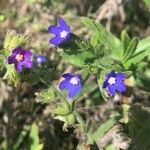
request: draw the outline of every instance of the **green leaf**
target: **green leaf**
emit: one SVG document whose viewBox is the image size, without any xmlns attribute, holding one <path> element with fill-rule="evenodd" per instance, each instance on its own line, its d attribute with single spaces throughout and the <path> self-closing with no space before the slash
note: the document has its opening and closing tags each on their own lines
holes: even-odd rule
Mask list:
<svg viewBox="0 0 150 150">
<path fill-rule="evenodd" d="M 73 38 L 73 39 L 66 43 L 59 47 L 61 48 L 59 49 L 58 50 L 63 59 L 67 62 L 78 67 L 83 67 L 85 65 L 89 64 L 93 62 L 95 57 L 96 57 L 94 53 L 93 47 L 92 46 L 88 41 L 79 39 L 79 38 L 74 35 Z"/>
<path fill-rule="evenodd" d="M 70 55 L 64 52 L 60 52 L 60 54 L 66 62 L 67 62 L 78 67 L 82 67 L 87 64 L 89 64 L 93 62 L 95 57 L 93 53 L 89 51 L 84 51 L 86 52 L 79 52 L 78 54 L 74 54 Z"/>
<path fill-rule="evenodd" d="M 120 60 L 122 59 L 123 51 L 123 47 L 121 41 L 119 39 L 109 32 L 107 32 L 103 26 L 99 23 L 93 22 L 95 21 L 86 17 L 82 17 L 82 21 L 89 30 L 91 30 L 92 34 L 94 37 L 94 41 L 93 43 L 93 39 L 91 44 L 95 43 L 94 44 L 94 46 L 99 43 L 100 44 L 106 45 L 104 46 L 108 49 L 109 49 L 112 55 L 115 59 L 119 59 Z"/>
<path fill-rule="evenodd" d="M 149 37 L 142 39 L 138 44 L 136 51 L 137 53 L 147 49 L 148 48 L 150 48 L 150 35 Z"/>
<path fill-rule="evenodd" d="M 70 103 L 66 103 L 62 102 L 63 103 L 58 103 L 58 105 L 54 106 L 55 107 L 51 109 L 51 112 L 57 115 L 64 116 L 71 114 L 72 110 L 70 105 L 68 104 Z"/>
<path fill-rule="evenodd" d="M 114 61 L 114 59 L 110 58 L 112 57 L 106 56 L 102 58 L 101 61 L 101 65 L 102 65 L 107 68 L 108 67 L 109 68 L 113 65 Z"/>
<path fill-rule="evenodd" d="M 106 146 L 105 150 L 120 150 L 120 148 L 115 147 L 114 144 L 110 144 Z"/>
<path fill-rule="evenodd" d="M 55 91 L 51 85 L 49 88 L 44 90 L 39 93 L 36 93 L 37 97 L 36 100 L 39 102 L 45 103 L 49 103 L 53 101 L 55 97 Z"/>
<path fill-rule="evenodd" d="M 90 136 L 88 143 L 93 144 L 94 141 L 98 141 L 97 140 L 102 138 L 105 134 L 106 133 L 116 124 L 116 119 L 115 118 L 111 118 L 102 124 L 100 126 L 96 131 L 88 136 L 89 138 Z"/>
<path fill-rule="evenodd" d="M 59 120 L 63 122 L 64 122 L 63 129 L 65 131 L 67 131 L 67 128 L 74 125 L 75 123 L 75 119 L 76 121 L 75 115 L 73 113 L 65 116 L 59 116 L 59 115 L 54 118 L 55 119 Z"/>
<path fill-rule="evenodd" d="M 143 0 L 146 5 L 149 9 L 150 11 L 150 0 Z"/>
<path fill-rule="evenodd" d="M 30 130 L 29 139 L 30 145 L 29 146 L 30 148 L 28 149 L 33 150 L 42 150 L 43 146 L 43 144 L 40 144 L 39 137 L 38 133 L 39 134 L 38 126 L 34 123 L 33 123 Z"/>
<path fill-rule="evenodd" d="M 126 62 L 124 64 L 125 69 L 128 70 L 132 64 L 135 65 L 139 65 L 137 64 L 140 63 L 147 55 L 147 51 L 142 51 L 138 53 L 133 56 L 133 58 L 131 58 Z M 139 66 L 137 66 L 137 67 L 138 67 Z"/>
<path fill-rule="evenodd" d="M 124 29 L 121 33 L 121 40 L 123 44 L 124 53 L 126 53 L 128 46 L 131 41 L 130 37 L 128 35 Z"/>
<path fill-rule="evenodd" d="M 131 58 L 131 56 L 135 53 L 138 43 L 138 42 L 137 38 L 134 38 L 130 43 L 128 46 L 128 47 L 124 54 L 123 60 L 124 62 Z"/>
</svg>

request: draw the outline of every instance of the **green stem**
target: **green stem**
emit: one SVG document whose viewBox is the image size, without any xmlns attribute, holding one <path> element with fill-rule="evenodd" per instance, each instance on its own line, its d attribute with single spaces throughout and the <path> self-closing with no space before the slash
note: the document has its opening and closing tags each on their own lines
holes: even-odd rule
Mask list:
<svg viewBox="0 0 150 150">
<path fill-rule="evenodd" d="M 85 125 L 85 122 L 77 111 L 74 111 L 74 113 L 79 124 Z"/>
<path fill-rule="evenodd" d="M 95 86 L 88 91 L 84 93 L 83 92 L 83 96 L 79 97 L 79 98 L 74 100 L 74 102 L 77 102 L 82 100 L 82 98 L 83 100 L 85 96 L 84 95 L 89 95 L 94 92 L 94 91 L 98 89 L 98 88 L 99 87 L 97 83 Z"/>
</svg>

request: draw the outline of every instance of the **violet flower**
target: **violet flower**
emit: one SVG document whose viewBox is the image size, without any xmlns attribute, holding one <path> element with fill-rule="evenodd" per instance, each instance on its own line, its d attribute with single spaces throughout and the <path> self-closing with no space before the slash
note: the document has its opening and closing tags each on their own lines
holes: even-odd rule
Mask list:
<svg viewBox="0 0 150 150">
<path fill-rule="evenodd" d="M 46 58 L 42 55 L 40 54 L 36 56 L 35 59 L 37 63 L 41 65 L 42 63 L 46 62 Z"/>
<path fill-rule="evenodd" d="M 8 64 L 14 64 L 15 66 L 15 68 L 17 72 L 21 72 L 23 70 L 23 66 L 26 68 L 32 68 L 32 64 L 33 64 L 31 60 L 32 54 L 32 52 L 28 50 L 23 49 L 20 47 L 18 47 L 12 50 L 12 55 L 8 57 L 7 62 L 8 60 Z"/>
<path fill-rule="evenodd" d="M 48 31 L 56 36 L 49 41 L 51 44 L 57 45 L 62 44 L 62 43 L 68 41 L 71 37 L 71 33 L 70 28 L 66 23 L 64 19 L 63 21 L 63 19 L 59 17 L 58 19 L 58 23 L 57 26 L 49 26 Z"/>
<path fill-rule="evenodd" d="M 70 74 L 72 73 L 67 73 L 62 75 L 65 79 L 59 84 L 59 88 L 62 90 L 67 89 L 68 91 L 68 97 L 71 98 L 72 98 L 77 95 L 77 92 L 78 94 L 81 90 L 81 86 L 80 75 Z"/>
<path fill-rule="evenodd" d="M 113 96 L 114 95 L 116 95 L 114 94 L 118 92 L 122 92 L 126 91 L 126 85 L 124 84 L 125 74 L 121 72 L 120 73 L 116 73 L 113 71 L 110 72 L 110 73 L 106 75 L 105 80 L 103 84 L 103 88 L 106 88 L 109 94 Z"/>
</svg>

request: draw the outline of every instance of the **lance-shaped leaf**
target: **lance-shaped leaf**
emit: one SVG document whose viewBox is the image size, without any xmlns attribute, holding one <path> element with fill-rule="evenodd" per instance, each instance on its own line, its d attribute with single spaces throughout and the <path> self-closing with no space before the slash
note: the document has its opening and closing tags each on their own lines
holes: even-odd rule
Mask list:
<svg viewBox="0 0 150 150">
<path fill-rule="evenodd" d="M 28 126 L 24 126 L 22 131 L 20 133 L 15 142 L 14 142 L 12 147 L 10 148 L 13 150 L 18 150 L 23 141 L 27 135 L 29 130 L 30 130 L 30 127 Z"/>
<path fill-rule="evenodd" d="M 135 53 L 138 43 L 138 42 L 137 38 L 134 38 L 130 43 L 127 48 L 127 49 L 124 54 L 123 60 L 124 62 L 131 58 L 134 53 Z"/>
<path fill-rule="evenodd" d="M 131 39 L 128 35 L 124 29 L 121 33 L 121 40 L 123 44 L 124 55 L 126 53 L 129 43 L 130 45 Z"/>
<path fill-rule="evenodd" d="M 137 53 L 147 49 L 149 48 L 149 52 L 150 50 L 150 36 L 148 37 L 147 37 L 141 40 L 138 44 L 136 51 Z"/>
<path fill-rule="evenodd" d="M 92 143 L 96 142 L 104 136 L 116 123 L 117 122 L 115 118 L 111 118 L 99 126 L 97 130 L 93 133 L 89 133 L 88 135 L 89 139 L 88 137 L 88 143 L 90 144 L 94 144 Z"/>
<path fill-rule="evenodd" d="M 29 149 L 32 150 L 42 150 L 43 146 L 43 144 L 40 144 L 39 137 L 38 133 L 39 134 L 38 126 L 34 123 L 33 123 L 30 130 L 29 139 Z"/>
</svg>

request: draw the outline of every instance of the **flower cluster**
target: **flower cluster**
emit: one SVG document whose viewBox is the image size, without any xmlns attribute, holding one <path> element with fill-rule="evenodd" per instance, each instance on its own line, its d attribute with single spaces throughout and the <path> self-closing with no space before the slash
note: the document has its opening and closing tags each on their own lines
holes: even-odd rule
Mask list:
<svg viewBox="0 0 150 150">
<path fill-rule="evenodd" d="M 126 87 L 123 81 L 124 81 L 125 77 L 125 74 L 121 72 L 122 73 L 116 73 L 113 71 L 106 75 L 106 76 L 105 80 L 103 84 L 103 88 L 107 88 L 106 89 L 110 95 L 114 96 L 116 92 L 124 92 L 126 89 Z M 62 18 L 58 18 L 58 25 L 56 26 L 50 26 L 48 29 L 49 32 L 56 35 L 55 36 L 55 37 L 50 40 L 50 43 L 56 45 L 62 44 L 63 43 L 67 41 L 71 38 L 71 33 L 70 28 Z M 67 73 L 68 74 L 64 74 L 63 76 L 65 79 L 59 84 L 59 88 L 62 90 L 67 89 L 68 91 L 68 97 L 71 98 L 72 98 L 78 94 L 81 90 L 81 80 L 79 75 L 78 75 Z"/>
<path fill-rule="evenodd" d="M 33 55 L 31 51 L 29 50 L 24 49 L 20 47 L 18 47 L 12 50 L 12 54 L 8 57 L 8 64 L 14 64 L 17 72 L 21 72 L 23 69 L 24 68 L 28 68 L 28 69 L 32 68 L 33 63 L 31 59 Z M 103 84 L 103 88 L 107 90 L 108 93 L 112 96 L 116 94 L 118 92 L 124 92 L 126 89 L 126 87 L 124 83 L 125 78 L 125 74 L 121 72 L 117 73 L 114 72 L 116 71 L 112 71 L 106 75 L 105 80 Z M 49 32 L 55 35 L 50 41 L 50 43 L 56 45 L 56 46 L 64 43 L 71 39 L 71 32 L 70 28 L 67 24 L 62 18 L 58 18 L 58 22 L 57 26 L 50 26 L 48 29 Z M 64 90 L 64 89 L 68 90 L 68 97 L 71 99 L 77 95 L 81 90 L 81 79 L 80 75 L 76 74 L 67 73 L 62 75 L 62 76 L 64 79 L 64 80 L 60 82 L 59 87 L 60 90 Z M 40 54 L 36 56 L 35 55 L 35 59 L 37 63 L 37 64 L 41 65 L 42 63 L 46 62 L 46 58 L 42 55 Z"/>
</svg>

